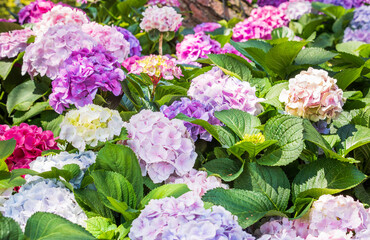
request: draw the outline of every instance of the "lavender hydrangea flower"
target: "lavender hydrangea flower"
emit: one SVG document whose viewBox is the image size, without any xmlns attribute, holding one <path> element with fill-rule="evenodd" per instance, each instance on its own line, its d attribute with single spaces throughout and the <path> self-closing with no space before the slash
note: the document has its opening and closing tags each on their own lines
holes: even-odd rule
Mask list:
<svg viewBox="0 0 370 240">
<path fill-rule="evenodd" d="M 109 91 L 118 96 L 121 92 L 121 86 L 120 82 L 125 79 L 124 73 L 120 67 L 120 63 L 109 53 L 100 44 L 90 50 L 86 48 L 77 51 L 73 51 L 68 59 L 66 59 L 60 69 L 60 73 L 56 79 L 52 83 L 52 94 L 49 95 L 50 105 L 54 108 L 56 112 L 61 113 L 72 104 L 81 107 L 92 103 L 98 90 Z"/>
<path fill-rule="evenodd" d="M 288 0 L 258 0 L 257 3 L 258 6 L 261 7 L 268 5 L 276 7 L 277 7 L 282 3 L 290 1 Z"/>
<path fill-rule="evenodd" d="M 311 12 L 312 8 L 311 2 L 307 1 L 295 1 L 293 2 L 289 2 L 287 9 L 285 12 L 288 18 L 292 20 L 296 20 L 301 18 L 303 15 Z"/>
<path fill-rule="evenodd" d="M 198 24 L 195 28 L 194 26 L 194 31 L 195 33 L 202 32 L 212 32 L 222 27 L 221 24 L 214 22 L 206 22 L 204 23 Z"/>
<path fill-rule="evenodd" d="M 257 230 L 255 234 L 259 236 L 258 240 L 279 240 L 284 239 L 305 240 L 308 234 L 308 225 L 305 221 L 297 220 L 290 221 L 289 219 L 285 218 L 279 218 L 277 219 L 272 219 L 264 224 Z"/>
<path fill-rule="evenodd" d="M 347 8 L 347 9 L 352 8 L 357 8 L 363 5 L 364 0 L 314 0 L 320 2 L 327 4 L 331 4 L 341 6 Z"/>
<path fill-rule="evenodd" d="M 3 58 L 11 58 L 15 57 L 21 52 L 25 50 L 28 45 L 27 42 L 29 38 L 33 35 L 33 31 L 27 28 L 25 29 L 19 30 L 15 30 L 8 32 L 4 32 L 0 33 L 0 59 Z"/>
<path fill-rule="evenodd" d="M 220 121 L 213 116 L 213 111 L 205 106 L 200 102 L 196 100 L 191 100 L 187 98 L 181 98 L 181 100 L 173 102 L 170 106 L 163 105 L 160 110 L 167 118 L 172 119 L 180 113 L 182 113 L 189 117 L 200 119 L 207 121 L 213 125 L 220 125 Z M 184 126 L 186 127 L 190 134 L 193 140 L 195 141 L 199 138 L 207 141 L 212 141 L 212 136 L 202 127 L 198 125 L 187 122 L 184 122 Z"/>
<path fill-rule="evenodd" d="M 329 134 L 330 132 L 330 128 L 328 128 L 328 124 L 327 122 L 323 120 L 320 120 L 317 122 L 312 123 L 312 124 L 317 131 L 322 134 Z"/>
<path fill-rule="evenodd" d="M 362 41 L 368 43 L 370 43 L 370 26 L 369 22 L 370 18 L 370 6 L 362 6 L 362 7 L 355 9 L 353 19 L 348 27 L 345 29 L 343 42 L 354 41 Z"/>
<path fill-rule="evenodd" d="M 130 55 L 131 57 L 136 55 L 139 56 L 141 55 L 142 48 L 138 39 L 128 30 L 124 28 L 118 27 L 115 28 L 124 36 L 125 40 L 129 42 L 130 46 Z"/>
</svg>

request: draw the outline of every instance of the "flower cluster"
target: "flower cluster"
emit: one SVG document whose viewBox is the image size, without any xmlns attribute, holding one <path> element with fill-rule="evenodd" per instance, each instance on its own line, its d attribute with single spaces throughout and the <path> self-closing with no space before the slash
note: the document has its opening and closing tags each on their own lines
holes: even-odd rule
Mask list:
<svg viewBox="0 0 370 240">
<path fill-rule="evenodd" d="M 179 239 L 195 239 L 204 240 L 233 239 L 254 240 L 255 238 L 243 231 L 237 222 L 237 218 L 220 206 L 214 206 L 210 209 L 204 209 L 203 204 L 199 197 L 180 197 L 178 198 L 169 197 L 161 199 L 151 200 L 141 213 L 139 217 L 133 221 L 129 236 L 131 240 L 148 239 L 162 240 Z"/>
<path fill-rule="evenodd" d="M 289 0 L 258 0 L 257 3 L 258 6 L 261 7 L 268 6 L 266 5 L 277 7 L 281 4 L 285 2 L 289 2 Z"/>
<path fill-rule="evenodd" d="M 116 28 L 112 26 L 102 25 L 95 22 L 93 22 L 86 24 L 82 25 L 82 31 L 86 33 L 92 37 L 97 43 L 102 45 L 107 51 L 107 52 L 112 54 L 120 63 L 124 61 L 128 56 L 130 52 L 130 46 L 129 42 L 125 40 L 125 38 Z"/>
<path fill-rule="evenodd" d="M 118 111 L 91 104 L 80 108 L 77 110 L 72 110 L 67 113 L 61 125 L 60 139 L 63 139 L 72 144 L 76 148 L 81 151 L 85 150 L 87 144 L 93 147 L 97 146 L 99 141 L 104 142 L 112 140 L 114 136 L 118 136 L 120 134 L 123 124 L 123 122 L 118 112 Z"/>
<path fill-rule="evenodd" d="M 222 187 L 220 188 L 229 189 L 228 185 L 222 183 L 221 179 L 218 178 L 214 176 L 211 176 L 207 177 L 207 172 L 202 171 L 198 171 L 194 169 L 191 170 L 191 171 L 183 176 L 179 177 L 180 176 L 171 176 L 166 182 L 166 183 L 173 184 L 187 184 L 188 188 L 192 191 L 188 193 L 200 197 L 202 197 L 207 191 L 212 189 Z M 186 195 L 188 194 L 187 192 Z"/>
<path fill-rule="evenodd" d="M 263 101 L 263 99 L 257 98 L 255 94 L 256 90 L 255 87 L 251 87 L 249 83 L 241 81 L 238 79 L 225 75 L 220 69 L 215 67 L 211 70 L 193 79 L 187 94 L 194 99 L 199 101 L 206 106 L 211 106 L 216 111 L 231 109 L 238 109 L 249 113 L 253 115 L 257 115 L 262 111 L 262 107 L 259 102 Z"/>
<path fill-rule="evenodd" d="M 266 6 L 262 7 L 253 9 L 249 17 L 243 21 L 236 24 L 233 30 L 233 40 L 239 42 L 243 42 L 253 38 L 266 39 L 270 39 L 273 29 L 281 27 L 288 23 L 288 17 L 286 16 L 284 11 L 278 8 L 271 6 Z"/>
<path fill-rule="evenodd" d="M 361 6 L 362 6 L 365 1 L 363 0 L 314 0 L 320 2 L 327 4 L 331 4 L 341 6 L 347 8 L 347 9 L 352 8 L 357 8 Z"/>
<path fill-rule="evenodd" d="M 137 60 L 134 64 L 130 66 L 130 73 L 139 74 L 144 73 L 148 75 L 152 80 L 154 85 L 157 85 L 162 78 L 166 80 L 171 80 L 175 78 L 180 78 L 182 75 L 181 68 L 176 66 L 176 63 L 174 59 L 171 59 L 166 56 L 156 55 L 149 55 Z"/>
<path fill-rule="evenodd" d="M 53 2 L 46 0 L 37 0 L 33 2 L 32 2 L 28 5 L 27 5 L 19 11 L 18 15 L 20 24 L 32 23 L 36 23 L 40 21 L 42 17 L 42 15 L 46 13 L 52 9 L 55 5 Z"/>
<path fill-rule="evenodd" d="M 195 33 L 202 32 L 212 32 L 217 29 L 221 28 L 221 25 L 219 23 L 213 22 L 203 22 L 205 23 L 198 24 L 198 25 L 194 27 L 194 31 Z"/>
<path fill-rule="evenodd" d="M 42 131 L 41 128 L 34 125 L 29 125 L 25 123 L 21 123 L 20 126 L 14 126 L 10 128 L 6 125 L 0 125 L 0 141 L 8 140 L 14 138 L 16 141 L 16 146 L 14 152 L 6 160 L 6 162 L 10 171 L 14 169 L 23 168 L 29 168 L 29 164 L 33 161 L 39 156 L 41 156 L 42 152 L 47 150 L 54 149 L 58 149 L 57 144 L 51 131 Z"/>
<path fill-rule="evenodd" d="M 209 35 L 207 35 L 203 32 L 197 32 L 199 33 L 186 35 L 181 43 L 176 44 L 176 53 L 178 60 L 185 62 L 190 62 L 195 61 L 200 58 L 206 58 L 208 54 L 215 54 L 221 52 L 221 47 L 220 43 L 215 40 L 211 39 Z"/>
<path fill-rule="evenodd" d="M 143 17 L 141 24 L 140 22 L 140 27 L 147 32 L 151 30 L 157 29 L 161 32 L 177 31 L 181 25 L 183 19 L 180 14 L 178 14 L 174 8 L 170 7 L 166 7 L 159 8 L 156 6 L 151 6 L 147 8 L 143 14 L 144 18 Z"/>
<path fill-rule="evenodd" d="M 287 8 L 285 12 L 288 18 L 292 20 L 296 20 L 302 17 L 303 15 L 311 12 L 312 8 L 311 2 L 307 1 L 291 1 L 290 3 L 289 1 Z"/>
<path fill-rule="evenodd" d="M 28 46 L 25 51 L 25 54 L 23 58 L 22 73 L 23 75 L 27 72 L 32 76 L 39 74 L 43 77 L 45 75 L 52 79 L 56 78 L 63 63 L 70 56 L 73 51 L 77 51 L 82 48 L 86 48 L 90 49 L 97 44 L 95 42 L 90 36 L 83 32 L 82 32 L 80 27 L 73 25 L 57 25 L 50 28 L 44 36 Z"/>
<path fill-rule="evenodd" d="M 55 180 L 47 179 L 38 179 L 38 180 L 25 184 L 20 188 L 19 192 L 13 195 L 7 200 L 4 202 L 4 206 L 2 210 L 4 216 L 12 218 L 19 223 L 22 229 L 24 230 L 28 218 L 37 212 L 47 212 L 56 214 L 61 216 L 74 223 L 84 226 L 86 225 L 85 221 L 87 217 L 81 208 L 77 203 L 72 192 L 65 188 L 63 184 Z"/>
<path fill-rule="evenodd" d="M 220 125 L 220 121 L 214 117 L 212 110 L 207 108 L 200 102 L 196 100 L 191 100 L 187 98 L 181 98 L 181 100 L 173 102 L 170 106 L 163 105 L 160 110 L 167 118 L 172 119 L 180 113 L 185 114 L 186 116 L 207 121 L 213 125 Z M 207 132 L 204 128 L 198 125 L 187 122 L 184 122 L 184 125 L 187 129 L 190 134 L 192 139 L 195 141 L 199 138 L 208 141 L 212 141 L 212 135 Z"/>
<path fill-rule="evenodd" d="M 149 0 L 147 4 L 150 6 L 158 5 L 159 6 L 163 6 L 176 7 L 180 7 L 180 2 L 177 0 Z"/>
<path fill-rule="evenodd" d="M 345 29 L 343 42 L 354 41 L 362 41 L 368 43 L 370 43 L 370 24 L 368 24 L 370 19 L 370 6 L 362 6 L 362 7 L 355 9 L 353 19 L 348 27 Z"/>
<path fill-rule="evenodd" d="M 176 119 L 170 120 L 161 113 L 148 110 L 143 110 L 131 118 L 129 123 L 124 123 L 130 139 L 125 143 L 131 147 L 138 157 L 143 176 L 148 174 L 154 183 L 159 183 L 168 179 L 171 174 L 175 173 L 180 176 L 182 176 L 187 173 L 193 168 L 197 155 L 195 152 L 195 147 L 189 133 L 181 120 Z"/>
<path fill-rule="evenodd" d="M 57 25 L 65 25 L 70 24 L 81 25 L 89 22 L 89 20 L 84 12 L 77 9 L 75 9 L 68 7 L 60 5 L 54 6 L 51 10 L 44 14 L 42 16 L 41 20 L 34 25 L 33 30 L 37 36 L 41 37 L 41 36 L 47 32 L 50 27 Z"/>
<path fill-rule="evenodd" d="M 125 40 L 129 42 L 130 46 L 130 55 L 131 57 L 136 55 L 139 56 L 141 55 L 142 48 L 138 39 L 128 30 L 124 28 L 118 27 L 116 27 L 117 31 L 123 34 Z"/>
<path fill-rule="evenodd" d="M 0 22 L 16 22 L 16 19 L 6 19 L 0 18 Z"/>
<path fill-rule="evenodd" d="M 81 107 L 92 103 L 98 90 L 109 91 L 118 96 L 121 92 L 121 86 L 120 82 L 124 80 L 125 76 L 124 73 L 120 67 L 120 63 L 100 45 L 98 45 L 90 50 L 86 48 L 72 52 L 71 56 L 64 62 L 60 69 L 60 73 L 56 79 L 52 83 L 52 94 L 49 95 L 50 105 L 54 108 L 56 112 L 61 113 L 72 104 L 78 107 Z"/>
<path fill-rule="evenodd" d="M 344 104 L 343 92 L 336 84 L 336 79 L 331 78 L 326 71 L 314 69 L 310 67 L 307 71 L 303 71 L 293 78 L 289 80 L 289 90 L 283 90 L 280 95 L 279 100 L 285 103 L 285 111 L 292 115 L 306 118 L 315 122 L 326 119 L 329 122 L 339 116 L 342 111 L 342 108 Z"/>
<path fill-rule="evenodd" d="M 27 28 L 26 29 L 20 30 L 15 30 L 8 32 L 4 32 L 0 33 L 0 59 L 3 58 L 11 58 L 15 57 L 21 52 L 25 50 L 28 44 L 27 43 L 28 39 L 33 35 L 33 31 Z"/>
<path fill-rule="evenodd" d="M 264 223 L 260 228 L 260 229 L 256 231 L 256 235 L 262 235 L 258 240 L 273 240 L 288 239 L 303 240 L 307 237 L 308 233 L 308 225 L 305 221 L 297 220 L 291 221 L 286 218 L 280 219 L 272 219 L 268 222 Z"/>
<path fill-rule="evenodd" d="M 137 61 L 143 58 L 136 55 L 135 55 L 131 57 L 129 57 L 123 61 L 122 66 L 127 69 L 128 72 L 132 71 L 131 70 L 131 68 L 136 62 Z"/>
<path fill-rule="evenodd" d="M 69 182 L 77 188 L 79 187 L 83 178 L 85 172 L 89 166 L 95 163 L 96 158 L 96 154 L 91 151 L 86 151 L 88 152 L 74 153 L 62 152 L 57 155 L 41 156 L 31 163 L 30 164 L 30 169 L 41 173 L 42 172 L 50 171 L 54 167 L 60 169 L 62 169 L 65 165 L 70 164 L 76 164 L 80 167 L 81 173 Z M 26 178 L 27 182 L 33 181 L 40 177 L 34 176 L 32 177 L 27 175 Z"/>
</svg>

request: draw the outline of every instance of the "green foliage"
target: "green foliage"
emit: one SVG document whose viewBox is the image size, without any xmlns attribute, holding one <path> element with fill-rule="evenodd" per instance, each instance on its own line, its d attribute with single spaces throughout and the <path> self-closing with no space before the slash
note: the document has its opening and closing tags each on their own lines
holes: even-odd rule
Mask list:
<svg viewBox="0 0 370 240">
<path fill-rule="evenodd" d="M 0 239 L 15 240 L 23 240 L 24 238 L 23 232 L 22 231 L 18 224 L 11 218 L 1 217 L 0 215 Z"/>
</svg>

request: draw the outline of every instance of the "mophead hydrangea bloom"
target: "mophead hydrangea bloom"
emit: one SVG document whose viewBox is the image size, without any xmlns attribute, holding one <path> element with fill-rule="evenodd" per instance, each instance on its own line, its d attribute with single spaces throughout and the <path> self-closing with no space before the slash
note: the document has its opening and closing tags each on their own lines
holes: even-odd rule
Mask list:
<svg viewBox="0 0 370 240">
<path fill-rule="evenodd" d="M 104 47 L 98 45 L 90 50 L 86 48 L 81 49 L 78 51 L 73 51 L 68 59 L 66 59 L 60 69 L 60 72 L 58 76 L 52 83 L 52 94 L 49 95 L 49 102 L 56 112 L 61 113 L 71 104 L 80 107 L 93 103 L 93 100 L 98 90 L 107 91 L 111 92 L 117 97 L 121 92 L 121 83 L 125 78 L 124 72 L 121 68 L 119 63 L 116 58 L 106 51 Z"/>
<path fill-rule="evenodd" d="M 81 208 L 77 203 L 72 192 L 65 188 L 63 184 L 55 180 L 49 179 L 38 179 L 38 180 L 25 184 L 20 188 L 19 192 L 12 195 L 9 199 L 5 201 L 1 210 L 3 214 L 3 216 L 13 218 L 21 227 L 24 231 L 27 220 L 36 212 L 47 212 L 59 215 L 74 223 L 78 224 L 82 226 L 86 226 L 85 220 L 87 220 L 87 217 Z"/>
<path fill-rule="evenodd" d="M 257 240 L 283 240 L 281 239 L 288 240 L 305 240 L 308 234 L 308 223 L 304 221 L 299 220 L 295 220 L 291 221 L 287 218 L 281 218 L 277 219 L 272 219 L 264 224 L 256 231 L 256 235 L 260 236 Z"/>
<path fill-rule="evenodd" d="M 329 4 L 331 4 L 344 7 L 348 9 L 351 8 L 357 8 L 363 5 L 366 1 L 362 0 L 315 0 L 315 1 L 324 3 Z"/>
<path fill-rule="evenodd" d="M 138 39 L 128 30 L 124 28 L 120 27 L 116 27 L 117 30 L 122 34 L 123 34 L 125 40 L 129 42 L 130 46 L 130 54 L 129 54 L 131 57 L 136 55 L 139 56 L 141 55 L 142 48 Z"/>
<path fill-rule="evenodd" d="M 150 6 L 156 5 L 161 6 L 176 7 L 180 7 L 180 2 L 177 0 L 149 0 L 147 4 Z"/>
<path fill-rule="evenodd" d="M 213 114 L 213 110 L 209 107 L 208 108 L 199 101 L 195 100 L 191 100 L 188 98 L 181 98 L 181 100 L 173 102 L 170 106 L 163 105 L 160 110 L 167 118 L 172 119 L 176 117 L 180 113 L 185 114 L 186 116 L 207 121 L 213 125 L 221 125 L 220 121 L 216 118 L 215 118 Z M 212 135 L 207 132 L 204 128 L 198 125 L 187 122 L 184 122 L 184 126 L 186 127 L 190 134 L 193 140 L 195 141 L 199 138 L 207 141 L 212 141 Z"/>
<path fill-rule="evenodd" d="M 363 6 L 354 10 L 354 16 L 350 24 L 345 30 L 344 35 L 343 42 L 354 41 L 360 41 L 368 43 L 370 43 L 370 23 L 369 25 L 370 17 L 370 6 Z"/>
<path fill-rule="evenodd" d="M 29 164 L 42 154 L 43 151 L 54 149 L 58 149 L 57 144 L 51 131 L 43 131 L 42 128 L 38 127 L 34 125 L 29 125 L 25 123 L 22 123 L 18 126 L 10 127 L 6 125 L 0 125 L 0 141 L 8 140 L 13 138 L 16 142 L 15 148 L 13 152 L 5 161 L 10 171 L 14 169 L 23 168 L 29 168 Z"/>
<path fill-rule="evenodd" d="M 122 33 L 119 32 L 116 28 L 112 26 L 102 25 L 95 22 L 92 22 L 87 24 L 82 25 L 82 31 L 86 33 L 92 37 L 97 43 L 102 45 L 107 51 L 107 52 L 112 54 L 119 62 L 123 62 L 128 56 L 130 52 L 130 45 L 128 41 L 126 41 Z"/>
<path fill-rule="evenodd" d="M 176 55 L 179 61 L 188 62 L 195 61 L 200 58 L 206 58 L 208 54 L 218 54 L 221 50 L 221 44 L 215 40 L 211 39 L 209 35 L 208 35 L 203 32 L 199 32 L 195 34 L 190 34 L 185 36 L 182 42 L 178 43 L 176 46 Z"/>
<path fill-rule="evenodd" d="M 53 2 L 45 0 L 36 0 L 27 5 L 20 10 L 18 14 L 19 19 L 19 23 L 22 25 L 28 23 L 36 23 L 40 21 L 42 17 L 42 15 L 46 13 L 52 9 L 55 5 Z"/>
<path fill-rule="evenodd" d="M 161 32 L 174 32 L 178 30 L 182 23 L 183 18 L 182 18 L 181 14 L 178 14 L 174 8 L 170 7 L 164 7 L 160 8 L 156 6 L 150 6 L 145 10 L 143 14 L 144 18 L 143 17 L 141 24 L 140 22 L 140 27 L 147 32 L 151 30 L 157 29 Z"/>
<path fill-rule="evenodd" d="M 160 112 L 153 112 L 149 110 L 143 110 L 131 118 L 129 123 L 124 124 L 128 132 L 129 139 L 126 143 L 136 154 L 139 160 L 143 176 L 148 174 L 154 183 L 159 183 L 168 179 L 170 175 L 175 173 L 180 176 L 182 176 L 189 172 L 193 167 L 197 156 L 193 140 L 191 138 L 189 133 L 181 120 L 175 119 L 171 120 L 167 118 Z"/>
<path fill-rule="evenodd" d="M 50 28 L 44 36 L 38 39 L 27 47 L 23 59 L 22 72 L 23 76 L 26 72 L 32 76 L 35 76 L 39 74 L 42 76 L 46 75 L 48 78 L 55 79 L 58 75 L 61 67 L 66 59 L 69 58 L 72 52 L 80 50 L 82 48 L 86 48 L 90 49 L 96 45 L 96 43 L 92 37 L 81 31 L 81 28 L 75 25 L 57 25 Z"/>
<path fill-rule="evenodd" d="M 285 12 L 288 18 L 292 20 L 296 20 L 301 18 L 304 14 L 310 13 L 312 10 L 312 6 L 311 2 L 302 0 L 298 1 L 292 1 L 288 3 L 287 8 Z"/>
<path fill-rule="evenodd" d="M 94 104 L 90 104 L 76 110 L 72 110 L 67 113 L 63 121 L 60 125 L 61 129 L 60 138 L 72 144 L 76 148 L 81 151 L 85 151 L 86 145 L 93 147 L 97 146 L 98 142 L 105 142 L 111 140 L 116 136 L 119 136 L 123 126 L 123 122 L 118 112 L 118 111 L 102 107 Z"/>
<path fill-rule="evenodd" d="M 299 74 L 289 80 L 289 90 L 283 90 L 280 95 L 279 100 L 285 104 L 285 111 L 290 114 L 296 116 L 303 117 L 315 122 L 322 120 L 326 120 L 329 122 L 339 116 L 342 111 L 345 99 L 343 97 L 343 92 L 336 84 L 336 79 L 330 77 L 326 71 L 314 69 L 310 67 L 307 71 L 303 71 Z"/>
<path fill-rule="evenodd" d="M 262 107 L 260 103 L 263 99 L 256 97 L 256 87 L 251 87 L 249 83 L 224 74 L 221 69 L 216 67 L 211 70 L 193 79 L 190 87 L 188 91 L 188 96 L 195 100 L 198 100 L 206 106 L 210 105 L 215 111 L 218 111 L 232 109 L 238 109 L 249 113 L 253 115 L 257 115 L 262 112 Z"/>
<path fill-rule="evenodd" d="M 155 200 L 151 200 L 141 213 L 138 218 L 133 221 L 129 236 L 133 240 L 159 240 L 182 239 L 213 240 L 226 239 L 254 240 L 255 238 L 242 230 L 237 221 L 237 217 L 232 214 L 220 206 L 214 206 L 210 209 L 204 209 L 203 203 L 199 197 L 190 196 L 175 198 L 171 197 Z"/>
<path fill-rule="evenodd" d="M 85 24 L 89 22 L 88 18 L 84 12 L 74 8 L 58 5 L 53 7 L 50 11 L 42 15 L 42 17 L 40 21 L 34 24 L 33 29 L 36 35 L 40 37 L 47 32 L 50 27 L 57 25 L 67 25 L 71 24 L 80 25 Z"/>
<path fill-rule="evenodd" d="M 194 27 L 194 31 L 195 33 L 202 32 L 212 32 L 222 27 L 221 24 L 214 22 L 203 22 L 205 23 L 198 24 L 198 25 Z"/>
<path fill-rule="evenodd" d="M 4 32 L 0 33 L 0 59 L 3 58 L 11 58 L 16 57 L 19 53 L 24 51 L 28 45 L 27 42 L 29 38 L 33 35 L 33 31 L 27 28 L 26 29 L 20 30 L 15 30 L 8 32 Z"/>
</svg>

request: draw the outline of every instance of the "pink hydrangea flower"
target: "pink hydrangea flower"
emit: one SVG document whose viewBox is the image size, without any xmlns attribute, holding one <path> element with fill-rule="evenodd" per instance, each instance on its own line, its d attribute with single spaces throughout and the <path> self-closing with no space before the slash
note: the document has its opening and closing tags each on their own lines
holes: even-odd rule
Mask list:
<svg viewBox="0 0 370 240">
<path fill-rule="evenodd" d="M 213 31 L 222 27 L 221 24 L 214 22 L 207 22 L 199 24 L 195 27 L 194 26 L 194 31 L 195 33 L 202 32 L 213 32 Z"/>
<path fill-rule="evenodd" d="M 284 239 L 305 240 L 308 234 L 308 225 L 305 221 L 299 220 L 290 221 L 289 219 L 285 218 L 281 218 L 276 220 L 272 219 L 268 222 L 264 223 L 260 228 L 260 229 L 256 231 L 256 234 L 261 236 L 258 240 L 280 240 Z"/>
<path fill-rule="evenodd" d="M 136 63 L 136 61 L 140 60 L 142 57 L 136 55 L 134 56 L 128 57 L 127 59 L 123 61 L 122 66 L 127 69 L 128 73 L 129 72 L 131 71 L 131 67 Z"/>
<path fill-rule="evenodd" d="M 191 62 L 195 61 L 200 58 L 206 58 L 208 54 L 216 54 L 221 51 L 221 47 L 220 43 L 215 40 L 211 39 L 209 35 L 207 35 L 203 32 L 197 32 L 199 33 L 186 35 L 181 43 L 176 44 L 176 54 L 179 61 L 186 62 Z"/>
<path fill-rule="evenodd" d="M 42 17 L 42 15 L 51 10 L 55 5 L 53 2 L 44 0 L 37 0 L 33 2 L 21 9 L 18 14 L 19 18 L 19 22 L 20 24 L 31 23 L 36 23 L 40 21 Z"/>
<path fill-rule="evenodd" d="M 92 37 L 97 43 L 102 45 L 106 49 L 108 53 L 110 53 L 115 57 L 116 57 L 119 62 L 123 62 L 128 56 L 130 52 L 130 44 L 125 39 L 123 35 L 114 27 L 109 26 L 105 25 L 101 25 L 95 22 L 93 22 L 86 24 L 82 25 L 82 31 L 86 33 Z"/>
<path fill-rule="evenodd" d="M 176 119 L 170 120 L 161 113 L 148 110 L 143 110 L 131 118 L 129 123 L 124 123 L 128 132 L 130 140 L 127 140 L 126 144 L 131 147 L 138 157 L 143 176 L 148 174 L 154 183 L 159 183 L 168 179 L 171 174 L 175 173 L 180 176 L 187 174 L 193 167 L 197 156 L 195 151 L 195 147 L 189 133 L 181 120 Z"/>
<path fill-rule="evenodd" d="M 226 43 L 222 49 L 221 48 L 220 54 L 222 54 L 231 53 L 244 58 L 245 59 L 249 62 L 252 62 L 244 56 L 238 51 L 229 43 Z"/>
<path fill-rule="evenodd" d="M 5 160 L 7 164 L 10 171 L 14 169 L 23 168 L 29 168 L 29 164 L 42 154 L 42 152 L 47 150 L 54 149 L 59 149 L 53 135 L 52 131 L 43 131 L 42 128 L 38 127 L 34 125 L 29 125 L 25 123 L 21 123 L 20 126 L 14 126 L 10 128 L 6 125 L 0 125 L 0 141 L 8 140 L 14 138 L 16 141 L 16 146 L 14 152 Z"/>
<path fill-rule="evenodd" d="M 149 0 L 147 4 L 150 6 L 156 5 L 161 6 L 178 7 L 180 7 L 180 2 L 177 0 Z"/>
<path fill-rule="evenodd" d="M 311 235 L 307 236 L 306 240 L 349 240 L 353 239 L 352 237 L 352 233 L 347 234 L 345 231 L 339 230 L 333 230 L 329 232 L 322 232 L 316 237 Z M 355 239 L 360 239 L 358 238 L 357 238 Z"/>
<path fill-rule="evenodd" d="M 166 7 L 159 8 L 156 6 L 150 6 L 145 10 L 143 14 L 144 18 L 143 17 L 141 24 L 140 22 L 140 27 L 147 32 L 151 30 L 156 29 L 160 31 L 161 32 L 167 32 L 171 31 L 173 32 L 178 30 L 182 23 L 183 17 L 182 19 L 181 14 L 178 14 L 174 8 L 170 7 Z"/>
<path fill-rule="evenodd" d="M 23 58 L 22 72 L 23 76 L 27 71 L 31 76 L 35 76 L 39 74 L 42 76 L 46 75 L 48 78 L 54 79 L 58 76 L 60 69 L 63 63 L 70 55 L 73 51 L 77 51 L 82 48 L 86 48 L 90 49 L 96 45 L 94 39 L 87 34 L 81 31 L 81 28 L 75 25 L 57 25 L 50 28 L 43 37 L 31 44 L 26 48 L 24 57 Z"/>
<path fill-rule="evenodd" d="M 249 113 L 253 115 L 257 115 L 262 112 L 262 107 L 259 102 L 264 100 L 260 98 L 257 98 L 255 94 L 257 88 L 251 87 L 249 83 L 224 74 L 221 69 L 215 67 L 211 70 L 193 79 L 187 95 L 199 101 L 206 106 L 211 106 L 216 111 L 231 109 L 238 109 Z"/>
<path fill-rule="evenodd" d="M 11 58 L 15 57 L 21 52 L 23 52 L 26 48 L 28 44 L 27 43 L 28 39 L 33 35 L 33 31 L 29 29 L 25 28 L 27 29 L 19 30 L 12 30 L 14 31 L 0 33 L 0 59 L 3 58 Z"/>
<path fill-rule="evenodd" d="M 285 111 L 292 115 L 306 118 L 312 121 L 316 122 L 320 120 L 324 120 L 331 121 L 331 119 L 335 119 L 342 112 L 342 108 L 344 104 L 343 92 L 336 84 L 336 79 L 330 77 L 326 71 L 314 69 L 310 67 L 307 71 L 303 71 L 293 78 L 289 80 L 289 90 L 283 90 L 280 95 L 279 100 L 285 103 Z"/>
</svg>

